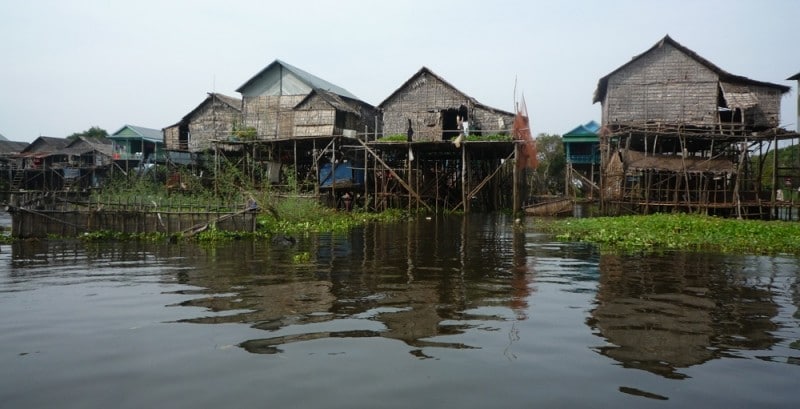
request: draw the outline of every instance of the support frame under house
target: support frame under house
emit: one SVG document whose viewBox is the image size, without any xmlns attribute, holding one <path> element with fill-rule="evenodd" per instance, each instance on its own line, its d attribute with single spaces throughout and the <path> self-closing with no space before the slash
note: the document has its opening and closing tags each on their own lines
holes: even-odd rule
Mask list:
<svg viewBox="0 0 800 409">
<path fill-rule="evenodd" d="M 800 161 L 779 165 L 776 154 L 768 152 L 798 144 L 800 134 L 780 128 L 780 98 L 791 89 L 784 85 L 754 80 L 727 72 L 667 36 L 652 47 L 599 80 L 593 101 L 602 103 L 602 126 L 600 132 L 601 178 L 601 211 L 608 215 L 673 211 L 685 211 L 743 218 L 782 219 L 797 219 L 800 202 L 796 190 L 800 181 Z"/>
<path fill-rule="evenodd" d="M 252 186 L 269 184 L 285 193 L 294 190 L 295 194 L 315 197 L 321 202 L 335 208 L 344 208 L 343 198 L 347 194 L 352 197 L 357 207 L 372 211 L 379 211 L 394 208 L 437 213 L 459 211 L 492 211 L 507 208 L 519 208 L 516 180 L 514 161 L 518 143 L 513 141 L 465 141 L 456 147 L 451 141 L 417 142 L 383 142 L 376 140 L 376 134 L 360 134 L 348 136 L 323 136 L 252 141 L 244 142 L 214 141 L 214 167 L 217 172 L 222 172 L 226 162 L 236 167 Z M 343 177 L 337 170 L 345 166 L 350 173 Z M 289 172 L 294 181 L 286 180 Z M 290 181 L 296 186 L 286 186 Z"/>
</svg>

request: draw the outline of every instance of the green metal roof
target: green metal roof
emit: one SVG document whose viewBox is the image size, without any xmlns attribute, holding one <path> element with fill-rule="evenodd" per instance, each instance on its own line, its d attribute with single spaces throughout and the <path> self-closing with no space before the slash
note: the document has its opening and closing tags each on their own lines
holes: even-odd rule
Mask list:
<svg viewBox="0 0 800 409">
<path fill-rule="evenodd" d="M 127 124 L 108 137 L 111 139 L 126 139 L 137 138 L 145 139 L 151 142 L 159 143 L 163 143 L 163 135 L 161 130 L 130 125 Z"/>
<path fill-rule="evenodd" d="M 600 126 L 595 121 L 591 121 L 586 124 L 581 125 L 566 133 L 561 137 L 567 142 L 599 142 L 599 137 L 598 133 Z"/>
<path fill-rule="evenodd" d="M 290 72 L 310 88 L 315 89 L 320 89 L 334 93 L 338 95 L 357 100 L 360 99 L 340 86 L 335 85 L 329 82 L 280 60 L 277 59 L 270 64 L 238 88 L 236 91 L 245 95 L 251 87 L 253 87 L 263 79 L 268 77 L 266 74 L 270 71 L 282 68 Z"/>
</svg>

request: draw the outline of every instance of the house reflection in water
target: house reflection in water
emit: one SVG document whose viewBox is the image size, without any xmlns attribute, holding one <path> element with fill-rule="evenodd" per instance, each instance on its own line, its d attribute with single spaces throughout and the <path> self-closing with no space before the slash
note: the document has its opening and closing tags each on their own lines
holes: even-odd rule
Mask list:
<svg viewBox="0 0 800 409">
<path fill-rule="evenodd" d="M 772 300 L 771 292 L 750 282 L 742 272 L 744 267 L 737 265 L 735 260 L 721 261 L 719 255 L 678 253 L 666 256 L 631 257 L 612 255 L 603 255 L 600 262 L 601 276 L 595 307 L 587 323 L 597 335 L 604 338 L 608 344 L 596 348 L 598 352 L 622 363 L 625 367 L 642 369 L 668 378 L 681 379 L 687 377 L 678 370 L 725 356 L 735 355 L 738 350 L 767 349 L 777 341 L 770 333 L 777 328 L 772 319 L 778 312 L 778 307 Z"/>
<path fill-rule="evenodd" d="M 525 318 L 532 277 L 526 265 L 524 232 L 518 231 L 498 231 L 492 219 L 484 217 L 484 221 L 465 221 L 455 217 L 447 220 L 427 220 L 422 218 L 399 225 L 372 225 L 338 234 L 321 234 L 300 238 L 296 246 L 285 248 L 269 248 L 268 242 L 250 246 L 216 247 L 206 269 L 194 269 L 186 273 L 185 283 L 207 288 L 208 295 L 185 301 L 182 306 L 204 307 L 208 310 L 222 313 L 184 320 L 195 323 L 246 323 L 254 328 L 265 330 L 266 337 L 243 342 L 239 346 L 252 353 L 278 353 L 285 344 L 328 338 L 382 337 L 401 341 L 414 348 L 410 353 L 425 358 L 422 348 L 433 347 L 462 349 L 474 347 L 448 338 L 489 322 Z M 293 255 L 308 250 L 308 262 L 293 262 Z M 191 255 L 194 264 L 202 265 L 203 255 Z"/>
</svg>

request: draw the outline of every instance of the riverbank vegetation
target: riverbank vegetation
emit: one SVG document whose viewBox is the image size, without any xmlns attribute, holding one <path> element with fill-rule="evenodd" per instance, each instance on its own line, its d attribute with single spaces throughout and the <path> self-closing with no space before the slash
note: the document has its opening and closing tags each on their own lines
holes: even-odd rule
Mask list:
<svg viewBox="0 0 800 409">
<path fill-rule="evenodd" d="M 717 251 L 729 253 L 768 254 L 800 254 L 800 224 L 795 222 L 727 219 L 702 215 L 701 214 L 657 214 L 642 216 L 628 216 L 560 219 L 545 224 L 545 230 L 554 233 L 559 240 L 588 242 L 597 244 L 602 251 L 629 252 L 656 252 L 670 250 Z"/>
<path fill-rule="evenodd" d="M 327 207 L 312 196 L 300 194 L 296 186 L 283 189 L 247 186 L 236 172 L 228 172 L 224 183 L 218 183 L 214 186 L 206 186 L 190 175 L 181 175 L 179 188 L 173 190 L 158 177 L 122 178 L 109 181 L 103 189 L 93 192 L 89 202 L 93 207 L 105 204 L 122 204 L 128 207 L 162 211 L 182 211 L 205 210 L 221 212 L 237 212 L 250 207 L 257 211 L 255 231 L 227 231 L 217 229 L 213 222 L 189 234 L 144 233 L 138 234 L 128 234 L 112 231 L 96 231 L 83 234 L 81 238 L 89 241 L 114 240 L 176 241 L 189 239 L 205 243 L 242 239 L 268 239 L 275 235 L 301 235 L 314 232 L 341 232 L 365 223 L 397 221 L 405 217 L 405 212 L 393 209 L 377 213 L 368 212 L 355 206 L 351 211 Z M 297 179 L 289 177 L 290 182 Z"/>
</svg>

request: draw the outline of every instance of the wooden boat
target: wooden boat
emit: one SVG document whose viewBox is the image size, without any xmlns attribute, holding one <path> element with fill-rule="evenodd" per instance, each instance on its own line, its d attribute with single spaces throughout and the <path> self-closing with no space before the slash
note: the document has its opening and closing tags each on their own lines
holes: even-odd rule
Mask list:
<svg viewBox="0 0 800 409">
<path fill-rule="evenodd" d="M 523 209 L 527 215 L 536 216 L 558 216 L 572 213 L 574 205 L 573 199 L 566 197 L 562 198 L 554 198 L 524 207 Z"/>
</svg>

